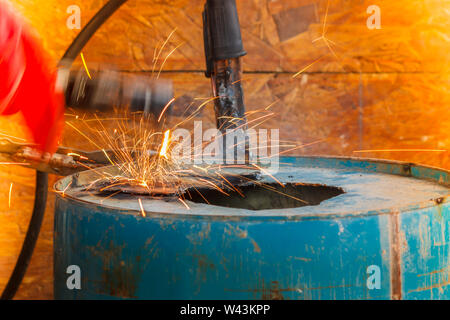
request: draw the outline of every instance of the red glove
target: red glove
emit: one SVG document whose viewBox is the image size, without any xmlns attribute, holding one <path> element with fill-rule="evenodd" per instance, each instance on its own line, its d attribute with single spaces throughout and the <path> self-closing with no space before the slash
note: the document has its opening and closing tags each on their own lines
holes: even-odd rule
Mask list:
<svg viewBox="0 0 450 320">
<path fill-rule="evenodd" d="M 52 153 L 56 150 L 64 122 L 64 101 L 62 92 L 55 92 L 56 70 L 46 56 L 43 48 L 39 42 L 13 12 L 10 6 L 0 0 L 0 114 L 9 115 L 21 111 L 24 117 L 25 123 L 29 130 L 34 141 L 40 150 Z"/>
</svg>

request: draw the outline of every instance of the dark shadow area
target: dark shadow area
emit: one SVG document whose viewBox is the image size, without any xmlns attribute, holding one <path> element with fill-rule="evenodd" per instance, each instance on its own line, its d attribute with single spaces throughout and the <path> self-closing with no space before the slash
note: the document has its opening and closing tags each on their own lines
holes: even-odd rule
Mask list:
<svg viewBox="0 0 450 320">
<path fill-rule="evenodd" d="M 230 195 L 226 195 L 215 189 L 198 189 L 198 191 L 191 189 L 184 193 L 184 199 L 199 203 L 208 203 L 212 205 L 234 208 L 257 210 L 293 208 L 319 204 L 323 201 L 334 197 L 344 193 L 343 189 L 337 187 L 322 185 L 291 183 L 284 184 L 284 187 L 275 183 L 261 185 L 255 184 L 238 187 L 243 196 L 234 190 L 225 190 Z"/>
</svg>

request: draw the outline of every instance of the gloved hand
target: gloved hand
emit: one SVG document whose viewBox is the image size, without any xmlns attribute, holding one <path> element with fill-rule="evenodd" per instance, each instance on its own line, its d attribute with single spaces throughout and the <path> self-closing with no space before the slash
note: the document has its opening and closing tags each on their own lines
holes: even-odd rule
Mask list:
<svg viewBox="0 0 450 320">
<path fill-rule="evenodd" d="M 29 130 L 31 137 L 41 151 L 53 153 L 56 149 L 62 130 L 64 122 L 64 104 L 63 93 L 57 91 L 55 87 L 56 77 L 56 68 L 48 58 L 37 37 L 33 35 L 31 30 L 13 11 L 11 6 L 0 0 L 0 115 L 10 115 L 18 112 L 22 112 L 25 123 Z"/>
</svg>

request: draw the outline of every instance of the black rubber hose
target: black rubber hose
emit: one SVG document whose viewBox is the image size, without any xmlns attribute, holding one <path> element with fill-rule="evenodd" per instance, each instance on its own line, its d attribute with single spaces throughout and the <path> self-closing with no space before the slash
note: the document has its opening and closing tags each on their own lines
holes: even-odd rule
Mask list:
<svg viewBox="0 0 450 320">
<path fill-rule="evenodd" d="M 48 174 L 43 172 L 37 171 L 36 176 L 35 198 L 33 211 L 25 238 L 18 258 L 14 269 L 0 299 L 3 300 L 8 300 L 14 297 L 21 283 L 26 272 L 32 256 L 40 231 L 45 212 L 48 192 Z M 68 48 L 62 58 L 59 64 L 64 64 L 65 67 L 70 67 L 73 61 L 80 53 L 86 44 L 98 29 L 119 7 L 128 0 L 109 0 L 97 13 L 80 32 Z"/>
<path fill-rule="evenodd" d="M 4 290 L 1 297 L 2 300 L 8 300 L 13 298 L 21 283 L 31 259 L 35 247 L 40 231 L 46 207 L 46 203 L 48 191 L 48 174 L 38 171 L 36 173 L 36 186 L 33 212 L 29 223 L 28 230 L 25 237 L 20 254 L 17 260 L 16 265 Z"/>
</svg>

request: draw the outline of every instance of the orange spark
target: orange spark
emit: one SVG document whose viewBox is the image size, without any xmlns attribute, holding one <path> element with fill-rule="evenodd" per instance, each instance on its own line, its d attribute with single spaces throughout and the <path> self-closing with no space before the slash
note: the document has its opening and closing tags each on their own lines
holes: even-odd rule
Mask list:
<svg viewBox="0 0 450 320">
<path fill-rule="evenodd" d="M 0 165 L 30 165 L 30 163 L 13 162 L 12 162 L 0 162 Z"/>
<path fill-rule="evenodd" d="M 78 157 L 82 160 L 88 160 L 88 158 L 79 154 L 71 152 L 66 154 L 69 156 L 73 156 Z"/>
<path fill-rule="evenodd" d="M 305 67 L 301 70 L 292 76 L 292 78 L 296 78 L 297 77 L 301 74 L 303 73 L 313 65 L 318 62 L 325 57 L 322 57 L 314 61 L 310 64 Z"/>
<path fill-rule="evenodd" d="M 180 46 L 184 45 L 184 42 L 182 43 L 177 46 L 171 51 L 169 53 L 165 58 L 162 64 L 158 73 L 157 78 L 158 79 L 167 60 Z"/>
<path fill-rule="evenodd" d="M 168 108 L 175 100 L 175 98 L 172 98 L 166 105 L 163 109 L 157 121 L 159 123 L 162 118 L 163 115 Z"/>
<path fill-rule="evenodd" d="M 64 122 L 75 130 L 86 139 L 96 147 L 99 149 L 103 149 L 85 134 L 72 124 L 68 121 Z"/>
<path fill-rule="evenodd" d="M 159 155 L 160 157 L 164 157 L 167 159 L 168 159 L 167 155 L 167 151 L 170 137 L 170 130 L 166 130 L 164 134 L 164 138 Z"/>
<path fill-rule="evenodd" d="M 108 155 L 108 153 L 104 150 L 106 149 L 102 149 L 102 151 L 105 155 L 108 160 L 112 165 L 116 165 L 110 158 Z"/>
<path fill-rule="evenodd" d="M 10 138 L 18 140 L 25 142 L 27 142 L 25 141 L 27 140 L 22 138 L 9 135 L 2 132 L 0 132 L 0 135 Z"/>
<path fill-rule="evenodd" d="M 265 109 L 267 111 L 268 110 L 274 105 L 281 100 L 277 99 L 277 100 L 268 105 Z"/>
<path fill-rule="evenodd" d="M 255 164 L 252 165 L 258 169 L 258 170 L 262 171 L 269 176 L 274 180 L 281 186 L 284 188 L 286 186 L 282 183 L 271 174 L 267 171 L 260 167 Z"/>
<path fill-rule="evenodd" d="M 312 41 L 313 43 L 319 40 L 323 40 L 326 45 L 330 51 L 335 57 L 338 60 L 340 60 L 336 53 L 335 52 L 332 48 L 330 44 L 337 45 L 336 43 L 331 40 L 327 38 L 326 33 L 327 25 L 327 21 L 329 9 L 330 2 L 331 1 L 327 0 L 327 4 L 326 9 L 323 26 L 322 31 L 322 35 L 318 38 Z"/>
<path fill-rule="evenodd" d="M 70 186 L 71 186 L 72 182 L 72 180 L 63 190 L 61 193 L 61 196 L 64 197 L 65 195 L 65 193 Z"/>
<path fill-rule="evenodd" d="M 177 199 L 189 210 L 190 210 L 190 208 L 186 203 L 185 201 L 184 201 L 180 198 Z"/>
<path fill-rule="evenodd" d="M 158 61 L 161 54 L 164 48 L 169 41 L 170 39 L 177 29 L 176 27 L 169 35 L 166 39 L 162 46 L 161 47 L 157 55 L 158 56 L 154 56 L 153 63 L 152 74 L 154 73 L 156 66 L 157 61 Z M 156 49 L 155 47 L 155 51 L 156 53 Z"/>
<path fill-rule="evenodd" d="M 8 207 L 11 208 L 11 202 L 12 192 L 13 184 L 11 181 L 9 192 L 8 203 Z"/>
<path fill-rule="evenodd" d="M 352 152 L 356 153 L 360 153 L 379 152 L 446 152 L 449 150 L 437 149 L 379 149 L 377 150 L 357 150 Z"/>
<path fill-rule="evenodd" d="M 90 74 L 86 63 L 84 57 L 83 53 L 80 53 L 81 58 L 87 74 L 90 79 L 92 79 Z"/>
<path fill-rule="evenodd" d="M 141 213 L 143 217 L 146 217 L 146 214 L 143 207 L 142 202 L 140 198 L 138 198 L 139 206 L 140 204 Z"/>
</svg>

